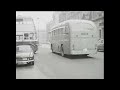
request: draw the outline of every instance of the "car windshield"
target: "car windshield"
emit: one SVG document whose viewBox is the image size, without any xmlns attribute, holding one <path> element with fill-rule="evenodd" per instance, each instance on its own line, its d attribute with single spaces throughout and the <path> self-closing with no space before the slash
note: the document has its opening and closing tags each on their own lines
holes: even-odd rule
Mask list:
<svg viewBox="0 0 120 90">
<path fill-rule="evenodd" d="M 19 45 L 21 46 L 16 46 L 16 52 L 28 52 L 32 51 L 31 47 L 28 45 Z"/>
</svg>

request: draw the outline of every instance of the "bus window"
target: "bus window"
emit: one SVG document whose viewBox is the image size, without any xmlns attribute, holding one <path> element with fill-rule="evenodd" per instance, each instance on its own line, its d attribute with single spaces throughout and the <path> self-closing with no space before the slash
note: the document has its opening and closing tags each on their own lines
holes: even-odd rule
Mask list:
<svg viewBox="0 0 120 90">
<path fill-rule="evenodd" d="M 65 34 L 68 34 L 69 33 L 68 28 L 66 25 L 65 30 Z"/>
<path fill-rule="evenodd" d="M 58 36 L 58 29 L 56 31 Z"/>
<path fill-rule="evenodd" d="M 53 31 L 54 33 L 54 37 L 55 35 L 55 30 Z"/>
<path fill-rule="evenodd" d="M 29 37 L 28 33 L 25 33 L 24 35 L 24 39 L 27 40 L 29 39 Z"/>
<path fill-rule="evenodd" d="M 51 33 L 52 37 L 53 35 L 53 30 Z"/>
<path fill-rule="evenodd" d="M 34 33 L 30 33 L 29 38 L 30 36 L 30 40 L 34 40 Z"/>
<path fill-rule="evenodd" d="M 23 38 L 22 34 L 20 37 L 19 35 L 20 38 L 18 39 L 22 40 Z"/>
<path fill-rule="evenodd" d="M 61 28 L 61 34 L 63 34 L 63 28 Z"/>
<path fill-rule="evenodd" d="M 19 40 L 19 36 L 16 36 L 16 40 Z"/>
<path fill-rule="evenodd" d="M 65 28 L 63 28 L 63 34 L 65 34 Z"/>
<path fill-rule="evenodd" d="M 56 29 L 55 31 L 55 36 L 56 34 Z"/>
<path fill-rule="evenodd" d="M 58 36 L 60 34 L 60 30 L 58 29 L 57 28 L 58 32 Z"/>
</svg>

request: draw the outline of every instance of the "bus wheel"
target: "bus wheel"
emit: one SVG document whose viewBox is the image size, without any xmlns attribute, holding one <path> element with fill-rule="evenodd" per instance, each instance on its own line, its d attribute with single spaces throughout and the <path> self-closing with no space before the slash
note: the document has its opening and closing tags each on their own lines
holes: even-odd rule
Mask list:
<svg viewBox="0 0 120 90">
<path fill-rule="evenodd" d="M 53 54 L 53 47 L 51 43 L 51 48 Z"/>
<path fill-rule="evenodd" d="M 61 47 L 61 56 L 65 57 L 64 56 L 64 50 L 62 45 Z"/>
</svg>

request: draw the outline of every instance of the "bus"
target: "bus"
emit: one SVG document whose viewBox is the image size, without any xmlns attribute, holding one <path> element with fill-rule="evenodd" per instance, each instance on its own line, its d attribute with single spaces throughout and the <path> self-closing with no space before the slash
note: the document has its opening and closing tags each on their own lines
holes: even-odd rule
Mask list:
<svg viewBox="0 0 120 90">
<path fill-rule="evenodd" d="M 96 54 L 97 52 L 97 47 L 98 37 L 99 39 L 98 35 L 98 31 L 96 25 L 95 26 L 94 22 L 87 20 L 68 20 L 63 22 L 62 22 L 52 27 L 50 31 L 49 30 L 49 35 L 50 39 L 51 47 L 52 52 L 59 53 L 62 55 L 60 56 L 69 55 L 84 55 L 86 56 L 90 54 Z"/>
<path fill-rule="evenodd" d="M 20 16 L 16 17 L 16 46 L 19 45 L 30 45 L 32 48 L 34 52 L 35 53 L 38 49 L 39 42 L 38 37 L 38 32 L 37 32 L 32 18 L 30 17 L 25 17 Z"/>
</svg>

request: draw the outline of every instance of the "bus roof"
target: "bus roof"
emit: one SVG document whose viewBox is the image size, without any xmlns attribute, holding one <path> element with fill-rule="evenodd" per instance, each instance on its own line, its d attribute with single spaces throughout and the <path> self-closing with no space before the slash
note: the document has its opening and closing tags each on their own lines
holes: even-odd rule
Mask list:
<svg viewBox="0 0 120 90">
<path fill-rule="evenodd" d="M 71 24 L 74 23 L 81 23 L 79 22 L 84 23 L 89 23 L 94 26 L 96 27 L 93 21 L 87 20 L 69 20 L 62 22 L 52 27 L 52 29 L 57 27 L 61 25 L 63 25 L 67 23 Z M 52 31 L 51 29 L 50 31 Z"/>
</svg>

